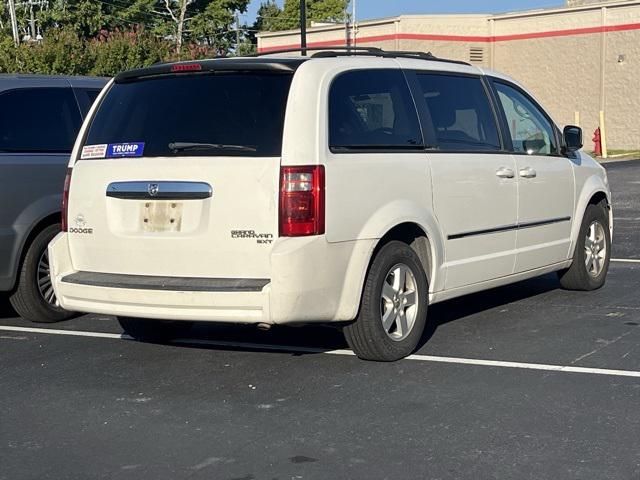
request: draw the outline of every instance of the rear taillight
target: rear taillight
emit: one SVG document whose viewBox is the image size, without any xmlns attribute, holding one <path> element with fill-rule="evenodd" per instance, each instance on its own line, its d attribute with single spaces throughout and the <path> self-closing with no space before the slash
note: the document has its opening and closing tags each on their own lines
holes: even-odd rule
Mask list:
<svg viewBox="0 0 640 480">
<path fill-rule="evenodd" d="M 71 179 L 72 169 L 68 167 L 64 183 L 62 201 L 61 210 L 62 214 L 61 217 L 62 231 L 67 233 L 68 229 L 68 210 L 69 190 Z"/>
<path fill-rule="evenodd" d="M 298 166 L 294 167 L 281 167 L 279 210 L 279 230 L 280 236 L 300 236 L 319 235 L 325 233 L 325 178 L 323 166 Z"/>
</svg>

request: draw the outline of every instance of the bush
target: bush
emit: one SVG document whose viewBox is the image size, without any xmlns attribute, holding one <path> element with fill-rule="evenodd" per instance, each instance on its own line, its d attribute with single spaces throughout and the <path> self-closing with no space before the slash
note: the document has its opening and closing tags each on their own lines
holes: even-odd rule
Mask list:
<svg viewBox="0 0 640 480">
<path fill-rule="evenodd" d="M 86 74 L 91 65 L 91 59 L 87 57 L 84 46 L 84 42 L 73 32 L 60 30 L 44 41 L 40 42 L 21 43 L 18 47 L 14 46 L 11 38 L 5 37 L 1 43 L 2 54 L 0 54 L 0 72 L 7 73 L 67 74 L 72 75 L 79 75 Z"/>
<path fill-rule="evenodd" d="M 96 39 L 83 40 L 71 30 L 59 30 L 39 42 L 22 43 L 16 47 L 10 37 L 4 36 L 0 37 L 0 73 L 23 73 L 112 76 L 123 70 L 142 67 L 170 58 L 171 44 L 146 33 L 142 28 L 127 31 L 101 32 Z"/>
<path fill-rule="evenodd" d="M 89 41 L 86 47 L 87 54 L 92 58 L 93 64 L 88 73 L 92 75 L 103 76 L 112 76 L 121 71 L 150 65 L 162 61 L 169 56 L 170 47 L 168 43 L 159 40 L 141 30 L 135 30 L 128 31 L 101 32 L 98 38 Z"/>
</svg>

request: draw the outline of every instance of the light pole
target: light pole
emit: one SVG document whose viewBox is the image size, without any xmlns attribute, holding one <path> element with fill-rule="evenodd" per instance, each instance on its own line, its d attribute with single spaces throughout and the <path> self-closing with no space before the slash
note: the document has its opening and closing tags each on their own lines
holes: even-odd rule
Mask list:
<svg viewBox="0 0 640 480">
<path fill-rule="evenodd" d="M 8 0 L 9 6 L 10 19 L 11 19 L 12 32 L 15 46 L 19 46 L 19 35 L 18 31 L 16 13 L 14 0 Z"/>
<path fill-rule="evenodd" d="M 300 0 L 300 23 L 301 39 L 301 43 L 302 55 L 305 56 L 307 55 L 307 50 L 306 27 L 306 0 Z"/>
<path fill-rule="evenodd" d="M 356 37 L 357 33 L 356 18 L 356 0 L 352 0 L 352 41 L 354 48 L 357 44 Z"/>
</svg>

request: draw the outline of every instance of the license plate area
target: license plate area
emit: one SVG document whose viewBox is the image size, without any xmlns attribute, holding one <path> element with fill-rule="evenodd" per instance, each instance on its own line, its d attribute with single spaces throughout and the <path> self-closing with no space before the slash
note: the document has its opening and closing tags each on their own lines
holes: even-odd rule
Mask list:
<svg viewBox="0 0 640 480">
<path fill-rule="evenodd" d="M 174 201 L 147 201 L 141 204 L 140 220 L 141 230 L 145 232 L 180 232 L 182 229 L 183 203 Z"/>
</svg>

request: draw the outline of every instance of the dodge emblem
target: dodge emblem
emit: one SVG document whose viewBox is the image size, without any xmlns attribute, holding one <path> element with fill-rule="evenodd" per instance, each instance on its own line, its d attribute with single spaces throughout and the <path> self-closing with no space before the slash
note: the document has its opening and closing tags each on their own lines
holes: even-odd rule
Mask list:
<svg viewBox="0 0 640 480">
<path fill-rule="evenodd" d="M 159 185 L 156 183 L 152 183 L 148 185 L 148 192 L 150 196 L 154 197 L 158 195 L 159 191 Z"/>
</svg>

